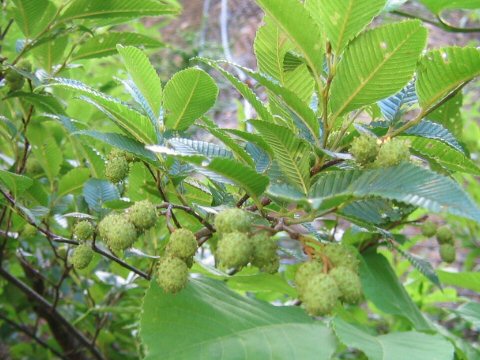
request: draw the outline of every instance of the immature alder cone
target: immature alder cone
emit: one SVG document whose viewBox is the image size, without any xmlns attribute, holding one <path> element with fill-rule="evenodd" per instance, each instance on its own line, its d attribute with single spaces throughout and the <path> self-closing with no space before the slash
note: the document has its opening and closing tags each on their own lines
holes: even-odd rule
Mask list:
<svg viewBox="0 0 480 360">
<path fill-rule="evenodd" d="M 193 232 L 189 230 L 185 229 L 177 229 L 171 234 L 169 242 L 166 249 L 167 254 L 181 259 L 186 261 L 194 256 L 198 248 L 198 244 L 195 236 Z"/>
<path fill-rule="evenodd" d="M 438 243 L 441 244 L 449 244 L 453 243 L 453 234 L 451 230 L 447 225 L 442 225 L 444 226 L 439 227 L 436 234 Z"/>
<path fill-rule="evenodd" d="M 394 138 L 381 146 L 374 164 L 378 168 L 384 168 L 394 166 L 399 164 L 403 162 L 409 162 L 410 156 L 409 145 L 407 141 L 395 138 Z"/>
<path fill-rule="evenodd" d="M 362 291 L 361 282 L 358 274 L 354 272 L 350 269 L 345 267 L 336 267 L 330 271 L 329 275 L 334 279 L 341 293 L 341 300 L 351 304 L 355 304 L 359 302 L 362 296 Z"/>
<path fill-rule="evenodd" d="M 447 243 L 446 244 L 442 244 L 441 243 L 439 252 L 442 260 L 448 263 L 452 263 L 455 261 L 456 257 L 456 250 L 454 246 L 454 245 Z"/>
<path fill-rule="evenodd" d="M 156 279 L 158 284 L 165 292 L 170 293 L 176 293 L 183 289 L 186 285 L 188 281 L 188 268 L 184 261 L 180 259 L 175 257 L 171 257 L 167 256 L 161 260 L 158 266 L 157 271 L 157 275 Z"/>
<path fill-rule="evenodd" d="M 422 234 L 423 235 L 427 237 L 434 237 L 437 231 L 437 226 L 434 222 L 430 221 L 426 221 L 422 226 L 421 228 Z"/>
<path fill-rule="evenodd" d="M 82 220 L 75 225 L 73 233 L 74 233 L 74 237 L 77 239 L 81 242 L 89 239 L 93 236 L 94 232 L 94 228 L 92 224 L 88 221 L 86 220 Z"/>
<path fill-rule="evenodd" d="M 110 214 L 101 221 L 99 225 L 99 233 L 109 247 L 115 251 L 122 251 L 132 246 L 136 239 L 137 233 L 135 226 L 123 215 L 117 214 Z"/>
<path fill-rule="evenodd" d="M 306 309 L 310 314 L 316 316 L 325 315 L 331 313 L 338 302 L 341 293 L 335 281 L 331 276 L 324 274 L 316 274 L 311 278 L 309 279 L 308 284 L 302 291 L 301 298 Z"/>
<path fill-rule="evenodd" d="M 136 203 L 128 209 L 128 218 L 135 226 L 139 231 L 143 231 L 148 229 L 154 226 L 157 220 L 157 215 L 155 206 L 148 200 L 143 200 Z"/>
<path fill-rule="evenodd" d="M 260 269 L 265 272 L 271 273 L 275 273 L 278 271 L 279 263 L 279 258 L 277 252 L 278 247 L 276 242 L 266 233 L 262 232 L 252 237 L 251 241 L 253 245 L 253 254 L 252 265 L 256 266 Z"/>
<path fill-rule="evenodd" d="M 314 275 L 323 273 L 324 264 L 320 261 L 314 260 L 310 260 L 301 264 L 298 268 L 295 274 L 295 283 L 297 288 L 299 292 L 303 292 L 302 291 L 308 283 L 309 279 L 313 277 Z"/>
<path fill-rule="evenodd" d="M 354 157 L 357 163 L 362 165 L 366 165 L 374 162 L 376 158 L 380 148 L 375 137 L 366 135 L 361 135 L 353 140 L 350 150 L 351 153 Z"/>
<path fill-rule="evenodd" d="M 105 176 L 113 183 L 118 183 L 123 180 L 128 176 L 129 170 L 129 163 L 124 155 L 119 155 L 113 156 L 115 155 L 110 154 L 105 169 Z"/>
<path fill-rule="evenodd" d="M 356 251 L 353 247 L 347 245 L 339 244 L 328 244 L 323 248 L 323 253 L 336 268 L 342 266 L 348 268 L 355 272 L 358 272 L 359 262 Z"/>
<path fill-rule="evenodd" d="M 220 234 L 224 234 L 231 233 L 236 231 L 241 232 L 248 232 L 250 227 L 250 220 L 248 214 L 243 210 L 236 208 L 230 208 L 222 211 L 217 214 L 215 218 L 215 226 L 217 230 Z"/>
<path fill-rule="evenodd" d="M 240 268 L 247 265 L 251 261 L 253 247 L 249 237 L 245 234 L 238 232 L 232 232 L 224 235 L 218 242 L 216 253 L 216 258 L 220 266 L 228 269 L 231 268 Z"/>
<path fill-rule="evenodd" d="M 74 251 L 72 256 L 71 259 L 71 263 L 74 267 L 76 269 L 83 269 L 87 267 L 90 263 L 93 257 L 94 252 L 90 246 L 86 244 L 80 244 Z"/>
</svg>

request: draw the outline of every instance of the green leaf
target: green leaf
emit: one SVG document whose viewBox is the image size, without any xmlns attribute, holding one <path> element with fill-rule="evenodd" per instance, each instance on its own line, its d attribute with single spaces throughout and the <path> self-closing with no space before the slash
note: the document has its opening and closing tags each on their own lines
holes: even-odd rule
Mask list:
<svg viewBox="0 0 480 360">
<path fill-rule="evenodd" d="M 400 253 L 419 271 L 429 280 L 436 286 L 440 289 L 442 289 L 441 283 L 435 270 L 430 262 L 404 250 L 399 246 L 392 246 Z"/>
<path fill-rule="evenodd" d="M 60 179 L 58 187 L 58 191 L 57 195 L 59 198 L 69 194 L 77 194 L 83 188 L 84 184 L 90 176 L 90 170 L 85 168 L 74 168 L 67 173 Z"/>
<path fill-rule="evenodd" d="M 82 0 L 73 0 L 62 13 L 60 18 L 63 22 L 79 19 L 110 18 L 114 17 L 125 18 L 133 18 L 147 16 L 174 15 L 178 13 L 180 9 L 172 2 L 149 0 L 104 0 L 100 1 Z"/>
<path fill-rule="evenodd" d="M 48 113 L 65 115 L 65 111 L 62 104 L 58 100 L 56 97 L 50 95 L 42 94 L 31 93 L 21 92 L 15 92 L 8 95 L 5 99 L 16 97 L 24 100 L 34 106 L 39 110 Z"/>
<path fill-rule="evenodd" d="M 15 7 L 13 10 L 13 16 L 17 24 L 27 39 L 32 39 L 47 27 L 50 22 L 54 19 L 57 10 L 54 4 L 48 0 L 13 0 Z"/>
<path fill-rule="evenodd" d="M 378 102 L 378 104 L 385 119 L 387 121 L 390 123 L 395 123 L 400 120 L 404 112 L 410 108 L 413 104 L 417 102 L 417 96 L 415 90 L 415 84 L 412 80 L 412 82 L 408 83 L 404 88 L 397 93 L 389 97 Z"/>
<path fill-rule="evenodd" d="M 204 63 L 220 72 L 239 92 L 252 106 L 255 110 L 260 118 L 266 121 L 273 121 L 273 116 L 264 104 L 260 101 L 255 93 L 250 89 L 248 85 L 241 81 L 236 77 L 218 65 L 217 62 L 204 58 L 198 57 L 200 58 L 195 58 L 196 60 Z"/>
<path fill-rule="evenodd" d="M 480 3 L 476 0 L 420 0 L 420 2 L 424 4 L 429 10 L 437 14 L 446 9 L 476 9 L 480 8 Z"/>
<path fill-rule="evenodd" d="M 130 46 L 125 47 L 118 44 L 117 49 L 122 58 L 126 68 L 136 86 L 147 101 L 154 116 L 153 120 L 158 118 L 160 114 L 162 95 L 161 81 L 156 71 L 145 54 L 136 47 Z"/>
<path fill-rule="evenodd" d="M 219 145 L 208 142 L 194 140 L 182 138 L 172 138 L 167 141 L 167 144 L 172 147 L 176 151 L 185 155 L 201 155 L 205 156 L 209 158 L 220 157 L 229 158 L 233 158 L 232 152 L 228 150 L 224 147 Z"/>
<path fill-rule="evenodd" d="M 450 99 L 437 108 L 437 109 L 428 115 L 428 119 L 435 122 L 440 124 L 451 132 L 460 139 L 463 131 L 463 122 L 461 110 L 463 103 L 463 94 L 459 91 L 455 96 Z"/>
<path fill-rule="evenodd" d="M 37 61 L 39 66 L 43 67 L 47 72 L 52 72 L 54 66 L 59 64 L 64 61 L 64 52 L 67 47 L 68 43 L 68 36 L 60 36 L 52 39 L 42 44 L 35 47 L 32 51 L 33 55 Z"/>
<path fill-rule="evenodd" d="M 454 355 L 454 348 L 451 343 L 439 334 L 431 335 L 413 331 L 392 333 L 384 335 L 376 336 L 371 335 L 363 329 L 348 323 L 339 318 L 335 318 L 333 324 L 335 332 L 341 342 L 351 348 L 355 348 L 360 350 L 367 356 L 369 360 L 405 360 L 403 359 L 416 360 L 434 359 L 437 360 L 451 360 Z"/>
<path fill-rule="evenodd" d="M 447 285 L 456 286 L 462 288 L 471 290 L 477 293 L 480 293 L 480 272 L 459 272 L 457 273 L 453 272 L 449 272 L 440 270 L 437 273 L 439 277 L 442 284 Z"/>
<path fill-rule="evenodd" d="M 331 43 L 334 54 L 340 55 L 342 51 L 350 41 L 368 25 L 376 15 L 378 15 L 385 5 L 385 0 L 307 0 L 306 6 L 314 19 L 325 28 L 326 36 Z"/>
<path fill-rule="evenodd" d="M 357 170 L 337 171 L 320 175 L 310 191 L 309 196 L 310 201 L 314 207 L 319 207 L 322 203 L 331 199 L 340 198 L 341 202 L 349 198 L 362 198 L 376 196 L 391 200 L 395 200 L 418 207 L 422 207 L 434 212 L 446 212 L 480 222 L 480 210 L 477 206 L 456 182 L 449 178 L 410 163 L 403 163 L 393 167 L 369 170 Z"/>
<path fill-rule="evenodd" d="M 78 49 L 72 57 L 72 61 L 104 57 L 116 54 L 117 52 L 116 44 L 121 44 L 124 46 L 141 46 L 147 48 L 156 48 L 164 46 L 163 43 L 151 37 L 137 33 L 127 32 L 110 32 L 108 33 L 94 36 L 89 39 L 79 46 Z"/>
<path fill-rule="evenodd" d="M 153 125 L 149 119 L 118 100 L 95 90 L 78 81 L 64 78 L 55 78 L 56 83 L 49 84 L 52 86 L 58 86 L 75 90 L 83 94 L 91 101 L 88 101 L 103 112 L 123 130 L 140 142 L 146 144 L 155 144 L 157 137 L 155 129 Z M 87 100 L 85 97 L 83 100 Z"/>
<path fill-rule="evenodd" d="M 240 187 L 245 189 L 250 196 L 258 196 L 263 193 L 268 185 L 269 181 L 268 177 L 259 174 L 249 167 L 237 161 L 225 158 L 218 158 L 218 157 L 211 160 L 205 168 L 218 174 L 230 180 Z"/>
<path fill-rule="evenodd" d="M 402 285 L 387 259 L 382 255 L 373 251 L 364 252 L 360 268 L 360 274 L 364 293 L 367 298 L 371 302 L 382 311 L 407 318 L 417 330 L 426 331 L 432 330 L 432 328 L 408 294 Z"/>
<path fill-rule="evenodd" d="M 58 175 L 60 171 L 61 165 L 63 161 L 63 154 L 61 149 L 58 145 L 53 137 L 49 137 L 42 142 L 35 145 L 32 150 L 36 158 L 40 163 L 46 174 L 50 182 L 53 183 Z"/>
<path fill-rule="evenodd" d="M 459 152 L 464 153 L 463 149 L 451 132 L 440 124 L 426 120 L 422 120 L 420 123 L 412 127 L 405 132 L 405 134 L 410 135 L 419 136 L 425 138 L 436 140 L 440 141 L 450 146 Z"/>
<path fill-rule="evenodd" d="M 252 158 L 242 146 L 237 143 L 234 139 L 232 139 L 228 133 L 222 129 L 218 128 L 205 127 L 209 132 L 223 143 L 231 150 L 233 154 L 236 159 L 244 162 L 250 166 L 255 168 L 255 164 Z"/>
<path fill-rule="evenodd" d="M 416 85 L 416 89 L 420 104 L 424 110 L 430 109 L 450 93 L 462 85 L 480 74 L 480 50 L 470 47 L 463 48 L 457 47 L 447 47 L 430 51 L 423 56 L 419 64 Z"/>
<path fill-rule="evenodd" d="M 0 169 L 0 182 L 7 187 L 8 190 L 15 196 L 22 193 L 33 185 L 33 180 L 26 176 L 20 175 L 3 170 Z"/>
<path fill-rule="evenodd" d="M 343 114 L 387 97 L 401 90 L 412 78 L 418 58 L 426 44 L 427 31 L 416 19 L 402 22 L 385 25 L 365 32 L 353 41 L 344 54 L 343 58 L 339 63 L 336 75 L 332 83 L 331 94 L 331 107 L 334 119 Z"/>
<path fill-rule="evenodd" d="M 332 332 L 320 322 L 314 321 L 298 308 L 292 307 L 277 307 L 270 304 L 242 296 L 228 289 L 222 282 L 206 278 L 191 279 L 187 288 L 175 295 L 164 293 L 153 280 L 145 297 L 140 326 L 140 337 L 146 348 L 145 360 L 172 359 L 179 360 L 196 359 L 252 359 L 325 360 L 330 359 L 335 350 L 336 342 Z M 183 337 L 187 328 L 190 335 Z"/>
<path fill-rule="evenodd" d="M 282 30 L 294 46 L 300 50 L 304 56 L 307 64 L 314 74 L 316 79 L 320 81 L 320 75 L 323 71 L 324 49 L 324 42 L 322 39 L 321 29 L 312 18 L 301 2 L 294 0 L 255 0 L 273 22 L 277 26 Z"/>
<path fill-rule="evenodd" d="M 137 141 L 131 138 L 121 134 L 115 133 L 104 133 L 92 130 L 86 130 L 73 133 L 76 135 L 86 136 L 97 139 L 112 146 L 133 154 L 143 160 L 153 164 L 157 164 L 156 158 L 154 154 L 150 151 L 146 149 L 144 145 Z"/>
<path fill-rule="evenodd" d="M 205 71 L 195 68 L 191 68 L 179 72 L 174 75 L 165 86 L 164 100 L 164 104 L 166 112 L 166 119 L 165 124 L 166 128 L 180 131 L 185 130 L 193 124 L 195 120 L 199 118 L 207 112 L 215 103 L 218 93 L 218 88 L 214 81 Z"/>
<path fill-rule="evenodd" d="M 475 328 L 479 329 L 480 327 L 480 303 L 474 302 L 470 302 L 461 306 L 455 310 L 454 311 L 455 313 L 459 315 L 467 321 L 473 324 Z"/>
<path fill-rule="evenodd" d="M 271 147 L 274 157 L 280 168 L 291 184 L 297 187 L 297 189 L 306 194 L 310 186 L 310 168 L 309 164 L 308 149 L 307 145 L 298 138 L 292 131 L 285 127 L 263 121 L 250 121 L 257 131 L 261 134 Z"/>
<path fill-rule="evenodd" d="M 95 179 L 91 179 L 84 184 L 83 195 L 90 209 L 98 212 L 101 210 L 104 203 L 109 201 L 116 200 L 120 199 L 120 195 L 117 188 L 111 183 L 105 180 Z"/>
<path fill-rule="evenodd" d="M 314 81 L 305 64 L 302 63 L 292 71 L 285 71 L 284 59 L 288 52 L 294 49 L 294 47 L 282 31 L 265 16 L 266 24 L 258 29 L 255 40 L 254 47 L 257 60 L 259 72 L 267 75 L 278 81 L 280 85 L 295 93 L 303 102 L 310 103 L 314 89 Z M 275 95 L 273 93 L 268 95 Z"/>
<path fill-rule="evenodd" d="M 235 64 L 231 64 L 241 70 L 269 90 L 284 101 L 291 111 L 293 111 L 307 128 L 312 138 L 316 140 L 319 138 L 319 122 L 313 110 L 300 98 L 292 91 L 267 78 L 263 75 L 241 66 Z"/>
<path fill-rule="evenodd" d="M 425 138 L 411 138 L 411 149 L 413 153 L 419 156 L 435 162 L 444 168 L 450 171 L 468 173 L 475 175 L 480 175 L 480 169 L 475 162 L 470 159 L 463 153 L 440 141 L 432 140 Z"/>
</svg>

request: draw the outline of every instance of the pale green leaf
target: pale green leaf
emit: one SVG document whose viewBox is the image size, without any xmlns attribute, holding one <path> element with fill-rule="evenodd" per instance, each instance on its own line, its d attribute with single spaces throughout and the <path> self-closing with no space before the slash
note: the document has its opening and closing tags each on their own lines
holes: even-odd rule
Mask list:
<svg viewBox="0 0 480 360">
<path fill-rule="evenodd" d="M 194 121 L 206 113 L 215 103 L 218 93 L 218 88 L 214 81 L 205 71 L 195 68 L 191 68 L 179 72 L 174 75 L 165 86 L 164 97 L 164 105 L 166 113 L 165 127 L 169 129 L 180 130 L 185 130 L 194 123 Z"/>
<path fill-rule="evenodd" d="M 52 72 L 54 66 L 60 64 L 64 61 L 64 52 L 68 45 L 68 36 L 59 36 L 36 47 L 32 50 L 32 54 L 38 62 L 38 65 L 44 68 L 48 72 Z"/>
<path fill-rule="evenodd" d="M 375 16 L 378 15 L 385 5 L 385 0 L 308 0 L 305 5 L 315 20 L 324 27 L 328 39 L 331 43 L 333 52 L 339 56 L 350 40 L 351 40 L 370 23 Z"/>
<path fill-rule="evenodd" d="M 417 19 L 385 25 L 365 32 L 355 39 L 347 49 L 338 66 L 336 75 L 332 83 L 331 94 L 331 107 L 334 119 L 343 114 L 387 97 L 399 91 L 412 79 L 418 58 L 426 44 L 427 31 Z"/>
<path fill-rule="evenodd" d="M 439 277 L 442 284 L 447 285 L 454 286 L 462 288 L 471 290 L 477 293 L 480 293 L 480 272 L 452 272 L 440 270 L 437 273 Z"/>
<path fill-rule="evenodd" d="M 466 82 L 480 75 L 480 50 L 472 47 L 467 47 L 463 48 L 457 47 L 447 47 L 430 51 L 423 56 L 419 64 L 416 85 L 416 89 L 420 104 L 424 110 L 429 109 Z"/>
<path fill-rule="evenodd" d="M 184 360 L 193 359 L 197 360 L 226 359 L 329 360 L 333 354 L 336 346 L 335 338 L 330 330 L 320 322 L 311 319 L 300 308 L 290 307 L 277 307 L 261 301 L 242 296 L 230 290 L 222 282 L 206 278 L 191 279 L 187 288 L 175 295 L 165 294 L 153 280 L 145 298 L 140 325 L 140 337 L 146 349 L 146 360 Z"/>
<path fill-rule="evenodd" d="M 120 44 L 124 46 L 141 46 L 147 48 L 155 48 L 162 47 L 164 44 L 156 39 L 145 35 L 129 32 L 110 32 L 108 33 L 94 36 L 89 39 L 79 46 L 77 50 L 72 57 L 72 61 L 87 59 L 98 58 L 113 55 L 117 52 L 116 45 Z"/>
<path fill-rule="evenodd" d="M 118 45 L 117 49 L 122 58 L 126 68 L 136 86 L 147 101 L 154 115 L 155 119 L 159 117 L 160 113 L 162 94 L 161 80 L 158 76 L 156 71 L 145 54 L 138 48 L 131 46 L 125 46 Z"/>
</svg>

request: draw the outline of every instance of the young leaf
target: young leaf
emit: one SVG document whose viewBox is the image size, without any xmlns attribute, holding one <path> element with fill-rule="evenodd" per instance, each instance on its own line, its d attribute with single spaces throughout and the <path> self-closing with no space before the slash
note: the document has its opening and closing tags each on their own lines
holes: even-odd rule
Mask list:
<svg viewBox="0 0 480 360">
<path fill-rule="evenodd" d="M 170 15 L 177 14 L 180 10 L 178 6 L 175 6 L 173 2 L 163 2 L 152 0 L 104 0 L 100 1 L 82 0 L 73 0 L 62 13 L 60 19 L 64 22 L 79 19 L 110 18 L 114 17 L 125 18 L 132 18 L 146 16 L 151 16 Z"/>
<path fill-rule="evenodd" d="M 165 86 L 164 99 L 164 105 L 166 113 L 166 119 L 165 124 L 166 128 L 180 131 L 185 130 L 192 125 L 194 121 L 206 113 L 215 103 L 218 93 L 218 88 L 214 81 L 205 71 L 195 68 L 191 68 L 179 72 L 174 75 Z"/>
<path fill-rule="evenodd" d="M 406 110 L 412 105 L 417 102 L 417 96 L 415 90 L 415 83 L 412 81 L 399 92 L 389 97 L 378 102 L 381 111 L 386 120 L 390 123 L 396 123 L 401 117 L 405 110 Z"/>
<path fill-rule="evenodd" d="M 223 282 L 202 277 L 190 280 L 188 287 L 176 295 L 166 294 L 153 279 L 144 300 L 140 328 L 140 337 L 146 348 L 146 360 L 167 359 L 215 359 L 219 358 L 266 359 L 290 360 L 295 359 L 313 359 L 326 360 L 331 358 L 336 349 L 336 342 L 332 332 L 323 323 L 313 320 L 298 308 L 281 306 L 277 307 L 258 300 L 242 296 L 228 288 Z M 191 329 L 195 336 L 179 336 L 186 328 Z M 213 323 L 204 319 L 215 319 Z"/>
<path fill-rule="evenodd" d="M 425 46 L 427 33 L 426 29 L 422 26 L 420 21 L 412 20 L 399 23 L 388 24 L 365 32 L 353 41 L 346 51 L 338 66 L 337 73 L 332 83 L 331 94 L 331 107 L 334 119 L 343 114 L 382 99 L 397 92 L 405 86 L 412 78 L 418 58 Z"/>
<path fill-rule="evenodd" d="M 97 35 L 89 39 L 78 47 L 78 49 L 72 57 L 72 61 L 84 60 L 86 59 L 99 58 L 114 55 L 117 51 L 117 44 L 121 44 L 124 46 L 141 46 L 145 48 L 155 48 L 162 47 L 164 44 L 156 39 L 145 35 L 129 32 L 109 32 L 109 33 Z"/>
<path fill-rule="evenodd" d="M 201 155 L 205 156 L 209 158 L 220 157 L 229 158 L 233 158 L 232 152 L 223 147 L 216 144 L 211 143 L 202 141 L 193 140 L 181 138 L 173 138 L 168 140 L 167 144 L 172 147 L 176 151 L 185 155 Z"/>
<path fill-rule="evenodd" d="M 358 170 L 338 171 L 320 175 L 310 191 L 309 196 L 314 207 L 319 207 L 323 201 L 339 197 L 342 202 L 347 198 L 360 198 L 376 196 L 401 202 L 415 206 L 425 208 L 433 212 L 446 212 L 473 220 L 480 223 L 480 209 L 455 181 L 431 171 L 410 163 L 403 163 L 397 166 L 386 168 L 370 170 Z"/>
<path fill-rule="evenodd" d="M 33 147 L 33 152 L 43 168 L 50 182 L 53 183 L 58 175 L 60 171 L 61 165 L 63 161 L 63 155 L 62 151 L 58 145 L 53 137 L 49 137 L 42 142 Z"/>
<path fill-rule="evenodd" d="M 323 43 L 321 30 L 317 24 L 312 18 L 301 2 L 294 0 L 255 0 L 269 17 L 285 34 L 295 47 L 301 51 L 305 58 L 307 64 L 314 74 L 316 79 L 319 80 L 323 69 L 324 43 Z"/>
<path fill-rule="evenodd" d="M 309 157 L 305 155 L 308 154 L 307 145 L 303 142 L 289 129 L 285 127 L 263 121 L 250 121 L 255 128 L 264 138 L 268 143 L 273 151 L 274 157 L 280 168 L 291 184 L 295 186 L 306 195 L 310 186 L 310 176 Z"/>
<path fill-rule="evenodd" d="M 118 45 L 117 49 L 122 58 L 126 68 L 133 81 L 147 102 L 156 119 L 159 117 L 161 104 L 162 94 L 161 80 L 158 76 L 156 71 L 151 64 L 148 58 L 142 51 L 135 47 L 131 46 L 124 46 Z"/>
<path fill-rule="evenodd" d="M 446 47 L 441 49 L 429 51 L 420 61 L 418 71 L 418 77 L 416 83 L 416 89 L 420 104 L 424 110 L 430 109 L 450 93 L 454 91 L 468 81 L 480 75 L 480 50 L 474 48 Z"/>
<path fill-rule="evenodd" d="M 331 43 L 333 52 L 339 56 L 350 40 L 351 40 L 371 22 L 374 17 L 379 14 L 385 5 L 385 0 L 307 0 L 306 7 L 310 12 L 312 16 L 318 23 L 323 25 L 328 39 Z"/>
</svg>

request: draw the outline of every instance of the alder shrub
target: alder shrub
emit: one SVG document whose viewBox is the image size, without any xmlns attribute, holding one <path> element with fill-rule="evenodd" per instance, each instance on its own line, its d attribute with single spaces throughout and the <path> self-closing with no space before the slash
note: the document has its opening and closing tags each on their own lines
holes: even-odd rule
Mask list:
<svg viewBox="0 0 480 360">
<path fill-rule="evenodd" d="M 449 273 L 443 269 L 462 247 L 451 227 L 458 220 L 474 226 L 480 222 L 480 207 L 461 186 L 462 174 L 480 175 L 480 170 L 463 140 L 460 110 L 462 92 L 480 73 L 480 51 L 474 47 L 427 48 L 428 31 L 420 19 L 392 21 L 388 13 L 410 17 L 401 8 L 405 1 L 367 0 L 256 0 L 266 15 L 256 34 L 254 49 L 258 67 L 256 71 L 226 61 L 197 57 L 163 84 L 145 49 L 163 46 L 133 19 L 145 16 L 175 16 L 181 9 L 175 1 L 16 0 L 2 4 L 1 32 L 0 179 L 0 329 L 13 358 L 131 359 L 474 359 L 480 357 L 477 343 L 464 337 L 470 323 L 479 326 L 478 303 L 460 298 L 448 284 L 478 291 L 478 274 L 471 272 Z M 209 111 L 216 105 L 220 81 L 229 83 L 253 108 L 255 115 L 235 128 L 220 128 Z M 478 1 L 421 1 L 439 19 L 436 25 L 447 31 L 463 31 L 444 21 L 443 11 L 453 8 L 478 9 Z M 422 258 L 410 251 L 413 245 L 424 240 L 436 249 Z M 237 78 L 238 71 L 250 78 L 248 83 Z M 447 326 L 446 319 L 455 319 L 458 327 Z M 440 302 L 453 302 L 453 306 L 438 308 Z"/>
</svg>

